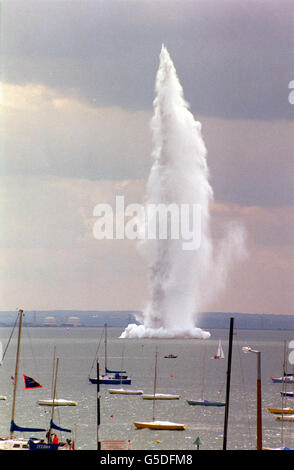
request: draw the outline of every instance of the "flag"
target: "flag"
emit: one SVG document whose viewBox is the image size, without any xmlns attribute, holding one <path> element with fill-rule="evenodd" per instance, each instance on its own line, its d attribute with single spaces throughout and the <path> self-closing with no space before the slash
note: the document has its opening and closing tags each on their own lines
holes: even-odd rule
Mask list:
<svg viewBox="0 0 294 470">
<path fill-rule="evenodd" d="M 35 380 L 31 377 L 27 376 L 28 375 L 23 374 L 24 380 L 24 385 L 25 389 L 42 388 L 42 385 L 40 384 Z"/>
</svg>

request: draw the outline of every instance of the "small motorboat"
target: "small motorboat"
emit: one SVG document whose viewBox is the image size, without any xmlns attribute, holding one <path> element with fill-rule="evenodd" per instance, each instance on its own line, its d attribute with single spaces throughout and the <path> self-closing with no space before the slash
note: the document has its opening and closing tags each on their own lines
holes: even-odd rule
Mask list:
<svg viewBox="0 0 294 470">
<path fill-rule="evenodd" d="M 284 415 L 278 415 L 274 418 L 278 421 L 289 421 L 293 422 L 294 420 L 294 414 L 290 415 L 289 413 L 287 416 L 287 413 L 284 417 Z"/>
<path fill-rule="evenodd" d="M 271 379 L 273 383 L 290 383 L 294 384 L 294 376 L 290 376 L 276 377 L 271 376 Z"/>
<path fill-rule="evenodd" d="M 281 396 L 294 398 L 294 392 L 292 391 L 290 391 L 286 392 L 282 391 L 280 392 Z"/>
<path fill-rule="evenodd" d="M 284 407 L 286 408 L 268 408 L 268 411 L 273 414 L 294 414 L 294 409 L 289 407 Z"/>
</svg>

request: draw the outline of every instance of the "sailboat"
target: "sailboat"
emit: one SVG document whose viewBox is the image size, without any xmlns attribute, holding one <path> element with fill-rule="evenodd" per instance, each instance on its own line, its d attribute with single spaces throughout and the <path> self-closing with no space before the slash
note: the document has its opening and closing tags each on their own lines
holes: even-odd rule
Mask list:
<svg viewBox="0 0 294 470">
<path fill-rule="evenodd" d="M 35 433 L 38 432 L 45 432 L 47 429 L 39 428 L 32 428 L 22 427 L 18 426 L 15 422 L 16 400 L 17 392 L 20 352 L 21 336 L 22 328 L 23 310 L 19 309 L 17 321 L 18 321 L 18 334 L 17 345 L 16 358 L 15 371 L 13 383 L 13 396 L 11 418 L 10 433 L 9 437 L 0 438 L 0 450 L 29 450 L 28 438 L 16 438 L 14 435 L 14 431 Z"/>
<path fill-rule="evenodd" d="M 110 394 L 129 395 L 141 395 L 145 392 L 142 390 L 138 389 L 134 389 L 124 388 L 121 386 L 118 388 L 112 388 L 108 389 L 108 391 Z M 124 355 L 122 352 L 122 368 L 123 366 L 123 359 Z M 122 382 L 122 377 L 121 379 L 121 381 L 120 386 Z M 124 348 L 123 351 L 124 353 Z"/>
<path fill-rule="evenodd" d="M 39 399 L 37 403 L 42 406 L 76 406 L 77 402 L 76 401 L 59 398 L 55 398 L 54 401 L 51 397 L 51 399 Z M 56 351 L 54 346 L 53 365 L 53 371 L 52 378 L 53 376 L 52 383 L 52 389 L 53 391 L 54 376 L 55 362 L 56 360 L 55 355 Z M 52 392 L 51 390 L 51 394 L 52 396 Z"/>
<path fill-rule="evenodd" d="M 217 352 L 211 359 L 223 359 L 225 358 L 224 353 L 222 347 L 221 340 L 219 340 L 219 342 Z"/>
<path fill-rule="evenodd" d="M 100 375 L 99 376 L 99 383 L 102 384 L 131 384 L 131 379 L 127 376 L 125 375 L 121 375 L 126 373 L 126 371 L 122 370 L 112 370 L 108 369 L 107 364 L 107 324 L 105 324 L 104 327 L 105 338 L 104 341 L 105 346 L 104 350 L 105 356 L 104 363 L 105 373 Z M 90 383 L 95 384 L 97 384 L 97 377 L 93 378 L 92 379 L 89 374 L 89 379 Z M 96 356 L 93 362 L 96 360 Z M 93 364 L 92 364 L 92 368 L 91 369 L 93 368 Z"/>
<path fill-rule="evenodd" d="M 60 427 L 54 423 L 54 416 L 56 397 L 57 376 L 58 372 L 59 358 L 56 358 L 56 363 L 54 364 L 53 371 L 54 376 L 53 389 L 51 416 L 49 429 L 46 435 L 48 442 L 44 442 L 44 439 L 38 440 L 34 438 L 29 439 L 28 443 L 30 450 L 74 450 L 74 443 L 69 440 L 65 443 L 56 443 L 52 442 L 52 430 L 55 430 L 68 433 L 73 432 L 69 429 Z"/>
<path fill-rule="evenodd" d="M 183 430 L 187 427 L 186 426 L 185 424 L 170 422 L 171 421 L 163 421 L 155 420 L 155 402 L 156 398 L 157 372 L 157 350 L 156 348 L 155 356 L 155 360 L 154 385 L 154 392 L 152 397 L 153 399 L 153 416 L 152 421 L 148 422 L 139 421 L 135 421 L 134 424 L 137 429 L 147 428 L 153 430 Z"/>
<path fill-rule="evenodd" d="M 281 377 L 277 377 L 271 376 L 271 379 L 273 383 L 287 383 L 294 384 L 294 376 L 293 374 L 289 374 L 283 373 L 285 374 Z"/>
<path fill-rule="evenodd" d="M 188 404 L 194 406 L 198 405 L 203 406 L 214 406 L 218 407 L 225 406 L 225 402 L 221 402 L 213 400 L 208 400 L 204 399 L 205 378 L 205 362 L 206 352 L 206 348 L 205 346 L 203 353 L 203 370 L 202 381 L 201 398 L 198 400 L 186 400 Z M 221 352 L 222 348 L 219 352 L 220 354 L 224 354 L 222 353 Z"/>
</svg>

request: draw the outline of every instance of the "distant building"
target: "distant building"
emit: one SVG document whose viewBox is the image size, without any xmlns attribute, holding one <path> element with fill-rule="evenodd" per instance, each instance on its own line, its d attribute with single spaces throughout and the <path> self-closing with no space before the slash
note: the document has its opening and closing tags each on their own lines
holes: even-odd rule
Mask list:
<svg viewBox="0 0 294 470">
<path fill-rule="evenodd" d="M 44 326 L 57 326 L 57 321 L 55 316 L 48 316 L 44 318 Z"/>
<path fill-rule="evenodd" d="M 70 316 L 69 318 L 68 316 L 67 322 L 66 320 L 65 326 L 71 326 L 76 327 L 81 326 L 81 322 L 79 317 L 75 316 Z"/>
</svg>

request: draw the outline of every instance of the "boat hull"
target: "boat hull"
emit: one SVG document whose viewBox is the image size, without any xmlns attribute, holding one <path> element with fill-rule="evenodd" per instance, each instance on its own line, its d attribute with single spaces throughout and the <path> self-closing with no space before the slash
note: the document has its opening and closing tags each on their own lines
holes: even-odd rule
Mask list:
<svg viewBox="0 0 294 470">
<path fill-rule="evenodd" d="M 141 390 L 136 390 L 118 389 L 110 389 L 107 391 L 111 394 L 116 394 L 133 395 L 142 395 L 144 392 Z"/>
<path fill-rule="evenodd" d="M 284 396 L 292 398 L 294 398 L 294 392 L 280 392 L 281 395 Z"/>
<path fill-rule="evenodd" d="M 187 427 L 186 426 L 185 424 L 175 423 L 161 421 L 143 422 L 139 422 L 135 421 L 134 424 L 137 429 L 141 429 L 145 428 L 153 430 L 183 430 Z"/>
<path fill-rule="evenodd" d="M 162 400 L 172 400 L 179 399 L 180 397 L 179 395 L 163 394 L 143 394 L 142 397 L 143 399 L 147 399 L 151 400 L 155 399 Z"/>
<path fill-rule="evenodd" d="M 217 407 L 225 406 L 225 403 L 223 402 L 212 401 L 206 400 L 201 401 L 187 400 L 187 403 L 190 405 L 195 406 L 199 405 L 200 406 L 219 406 Z"/>
<path fill-rule="evenodd" d="M 278 421 L 289 421 L 293 422 L 294 420 L 294 414 L 292 415 L 278 415 L 274 418 Z"/>
<path fill-rule="evenodd" d="M 54 400 L 54 407 L 57 406 L 76 406 L 77 404 L 77 402 L 68 400 L 67 400 L 58 399 Z M 47 406 L 53 406 L 53 400 L 51 399 L 47 399 L 49 400 L 38 400 L 38 404 L 40 405 Z"/>
<path fill-rule="evenodd" d="M 11 438 L 3 439 L 1 437 L 0 442 L 0 451 L 3 450 L 29 450 L 29 448 L 28 439 L 20 438 L 15 438 L 9 439 Z"/>
<path fill-rule="evenodd" d="M 290 408 L 268 408 L 268 411 L 273 414 L 294 414 L 294 409 Z"/>
<path fill-rule="evenodd" d="M 109 385 L 118 384 L 116 385 L 125 384 L 131 384 L 131 379 L 120 379 L 112 378 L 103 377 L 99 378 L 99 384 L 111 384 Z M 97 384 L 97 378 L 89 378 L 89 381 L 93 384 Z"/>
</svg>

